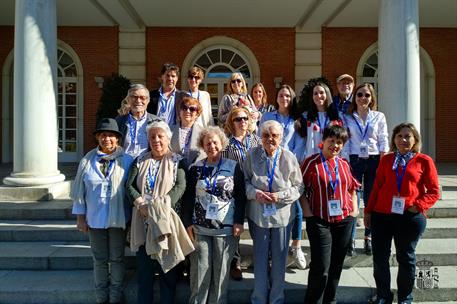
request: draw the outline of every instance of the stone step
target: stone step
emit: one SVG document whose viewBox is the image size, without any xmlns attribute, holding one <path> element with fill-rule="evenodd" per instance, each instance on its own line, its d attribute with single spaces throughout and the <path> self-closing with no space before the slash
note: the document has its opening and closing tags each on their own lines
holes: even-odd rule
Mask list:
<svg viewBox="0 0 457 304">
<path fill-rule="evenodd" d="M 67 199 L 58 199 L 53 201 L 13 202 L 0 202 L 0 219 L 5 220 L 43 220 L 50 219 L 57 220 L 64 220 L 75 219 L 75 216 L 71 214 L 72 201 Z M 442 199 L 437 202 L 435 206 L 428 211 L 428 215 L 430 218 L 453 217 L 457 217 L 457 190 L 442 191 Z"/>
<path fill-rule="evenodd" d="M 91 251 L 88 242 L 2 242 L 0 254 L 0 269 L 5 270 L 87 270 L 93 268 Z M 126 247 L 126 264 L 128 269 L 132 269 L 136 267 L 135 258 L 134 254 Z"/>
<path fill-rule="evenodd" d="M 71 214 L 72 202 L 71 200 L 53 200 L 51 201 L 35 202 L 37 201 L 29 202 L 0 202 L 0 219 L 7 220 L 62 220 L 75 219 L 76 217 Z"/>
<path fill-rule="evenodd" d="M 76 230 L 76 220 L 0 220 L 0 241 L 83 241 L 88 239 L 87 235 Z M 427 228 L 424 233 L 423 238 L 457 238 L 457 221 L 453 218 L 429 218 L 427 221 Z M 241 236 L 242 239 L 250 239 L 247 222 L 245 222 L 244 228 L 245 230 Z M 357 238 L 363 238 L 364 232 L 363 227 L 356 227 Z M 305 220 L 302 226 L 303 238 L 307 238 L 305 230 Z"/>
<path fill-rule="evenodd" d="M 87 270 L 67 271 L 0 271 L 0 303 L 31 304 L 40 303 L 55 304 L 79 304 L 94 303 L 93 280 L 92 271 Z M 374 281 L 371 268 L 357 268 L 343 269 L 337 296 L 338 303 L 349 303 L 353 304 L 364 303 L 374 294 Z M 438 288 L 422 289 L 414 289 L 414 296 L 415 303 L 424 302 L 448 302 L 456 300 L 457 286 L 457 274 L 455 267 L 447 266 L 437 267 L 438 277 Z M 291 270 L 286 273 L 285 303 L 303 303 L 308 275 L 308 270 Z M 243 281 L 230 281 L 229 288 L 229 303 L 241 304 L 250 302 L 249 297 L 252 291 L 254 280 L 252 271 L 245 271 Z M 125 299 L 127 304 L 136 303 L 136 280 L 133 274 L 129 273 L 126 280 Z M 188 281 L 178 281 L 176 296 L 176 303 L 187 303 L 189 295 L 189 288 Z M 392 278 L 396 277 L 397 268 L 391 268 Z M 156 282 L 154 290 L 158 297 L 158 286 Z M 395 290 L 395 278 L 391 287 Z"/>
<path fill-rule="evenodd" d="M 424 260 L 432 262 L 436 266 L 457 266 L 457 239 L 421 239 L 416 249 L 416 257 L 418 262 Z M 359 267 L 372 267 L 373 263 L 372 256 L 364 254 L 363 249 L 364 241 L 361 239 L 356 241 L 356 255 L 352 257 L 347 256 L 344 263 L 344 268 Z M 253 257 L 252 258 L 253 253 L 252 240 L 244 239 L 240 241 L 240 250 L 242 258 L 242 268 L 250 268 L 254 266 Z M 302 240 L 301 243 L 303 252 L 306 254 L 307 266 L 311 259 L 309 241 L 307 240 Z M 390 260 L 390 265 L 397 266 L 398 264 L 396 260 L 395 247 L 392 242 L 392 254 Z M 291 261 L 291 256 L 288 257 Z"/>
<path fill-rule="evenodd" d="M 422 238 L 457 238 L 457 220 L 454 218 L 428 218 L 427 221 L 427 226 Z M 247 222 L 244 222 L 244 231 L 241 236 L 241 239 L 250 239 L 249 230 Z M 356 232 L 356 238 L 362 239 L 364 235 L 364 227 L 357 227 Z M 307 238 L 305 221 L 303 221 L 302 230 L 302 238 L 305 239 Z"/>
<path fill-rule="evenodd" d="M 0 270 L 55 270 L 74 269 L 79 270 L 92 269 L 92 258 L 90 248 L 88 242 L 2 242 L 0 254 Z M 416 252 L 418 261 L 424 260 L 432 262 L 436 266 L 457 266 L 457 239 L 422 239 L 419 243 Z M 345 262 L 345 268 L 356 267 L 372 267 L 372 257 L 362 253 L 363 240 L 357 240 L 357 255 L 353 257 L 348 257 Z M 253 267 L 252 249 L 252 240 L 241 240 L 240 247 L 243 268 L 248 268 Z M 125 252 L 127 266 L 130 270 L 135 268 L 135 256 L 127 247 Z M 302 240 L 302 249 L 307 254 L 306 259 L 309 264 L 310 258 L 309 240 Z M 397 265 L 394 246 L 392 249 L 391 265 Z"/>
</svg>

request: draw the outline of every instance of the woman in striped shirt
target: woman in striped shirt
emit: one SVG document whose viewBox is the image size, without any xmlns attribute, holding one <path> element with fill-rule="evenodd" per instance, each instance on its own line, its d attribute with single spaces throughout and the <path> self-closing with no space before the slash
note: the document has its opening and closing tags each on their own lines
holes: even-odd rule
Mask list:
<svg viewBox="0 0 457 304">
<path fill-rule="evenodd" d="M 352 175 L 348 162 L 339 155 L 348 137 L 346 129 L 336 124 L 325 129 L 323 135 L 322 150 L 318 153 L 312 155 L 304 161 L 301 168 L 305 187 L 305 193 L 301 199 L 303 214 L 306 219 L 306 229 L 310 243 L 311 255 L 311 261 L 305 303 L 336 303 L 336 292 L 346 252 L 349 245 L 354 219 L 358 213 L 356 195 L 355 191 L 360 185 Z"/>
</svg>

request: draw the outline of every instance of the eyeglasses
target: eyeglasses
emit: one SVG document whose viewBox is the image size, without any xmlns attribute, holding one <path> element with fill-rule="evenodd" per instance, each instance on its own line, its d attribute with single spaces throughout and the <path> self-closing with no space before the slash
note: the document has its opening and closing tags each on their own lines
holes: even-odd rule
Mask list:
<svg viewBox="0 0 457 304">
<path fill-rule="evenodd" d="M 360 92 L 355 95 L 360 98 L 365 97 L 367 98 L 371 97 L 371 94 L 365 93 L 367 94 L 364 94 Z"/>
<path fill-rule="evenodd" d="M 195 106 L 193 106 L 181 105 L 181 110 L 186 111 L 190 111 L 191 113 L 199 111 L 197 110 L 199 109 Z"/>
<path fill-rule="evenodd" d="M 198 80 L 202 79 L 198 76 L 194 75 L 192 76 L 188 76 L 188 79 L 193 79 Z"/>
<path fill-rule="evenodd" d="M 240 79 L 235 79 L 231 80 L 232 85 L 233 84 L 237 83 L 241 83 L 243 81 Z"/>
<path fill-rule="evenodd" d="M 128 96 L 134 100 L 139 99 L 143 101 L 148 99 L 148 96 L 131 95 Z"/>
<path fill-rule="evenodd" d="M 233 118 L 233 120 L 231 121 L 235 122 L 248 121 L 249 119 L 249 118 L 245 116 L 243 117 L 237 117 Z"/>
<path fill-rule="evenodd" d="M 276 140 L 278 140 L 279 139 L 281 135 L 279 134 L 273 134 L 267 133 L 263 133 L 262 136 L 262 138 L 269 139 L 270 137 Z"/>
</svg>

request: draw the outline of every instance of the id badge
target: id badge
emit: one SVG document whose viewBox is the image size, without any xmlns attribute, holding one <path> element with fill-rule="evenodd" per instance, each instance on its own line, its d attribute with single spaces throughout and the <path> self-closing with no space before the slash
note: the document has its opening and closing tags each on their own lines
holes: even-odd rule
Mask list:
<svg viewBox="0 0 457 304">
<path fill-rule="evenodd" d="M 111 183 L 107 181 L 103 181 L 101 184 L 101 192 L 100 197 L 103 198 L 109 197 L 111 192 Z"/>
<path fill-rule="evenodd" d="M 367 158 L 369 157 L 368 150 L 368 146 L 366 141 L 364 141 L 366 140 L 362 141 L 360 145 L 360 149 L 359 158 Z"/>
<path fill-rule="evenodd" d="M 328 205 L 329 215 L 332 216 L 339 216 L 343 214 L 342 212 L 340 200 L 330 200 L 328 201 Z"/>
<path fill-rule="evenodd" d="M 216 220 L 218 215 L 218 205 L 214 203 L 210 203 L 207 207 L 205 218 L 208 219 L 212 220 Z"/>
<path fill-rule="evenodd" d="M 391 212 L 397 214 L 403 214 L 404 212 L 405 203 L 405 199 L 404 197 L 394 196 L 392 200 L 392 205 Z"/>
<path fill-rule="evenodd" d="M 272 216 L 276 214 L 276 205 L 274 204 L 263 204 L 263 216 L 266 217 Z"/>
</svg>

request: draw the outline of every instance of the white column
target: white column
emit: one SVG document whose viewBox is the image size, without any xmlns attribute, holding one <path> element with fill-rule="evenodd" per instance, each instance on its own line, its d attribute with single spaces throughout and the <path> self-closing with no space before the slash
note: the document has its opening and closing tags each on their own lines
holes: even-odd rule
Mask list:
<svg viewBox="0 0 457 304">
<path fill-rule="evenodd" d="M 18 186 L 29 186 L 51 184 L 63 181 L 66 177 L 60 173 L 57 167 L 58 158 L 57 151 L 58 143 L 56 111 L 57 67 L 56 0 L 16 0 L 15 15 L 14 75 L 14 134 L 13 171 L 10 176 L 4 179 L 4 184 Z"/>
<path fill-rule="evenodd" d="M 411 122 L 420 130 L 420 57 L 418 10 L 418 0 L 379 0 L 379 23 L 378 27 L 379 53 L 379 95 L 380 110 L 386 114 L 387 121 L 390 131 L 397 125 L 402 122 Z"/>
</svg>

